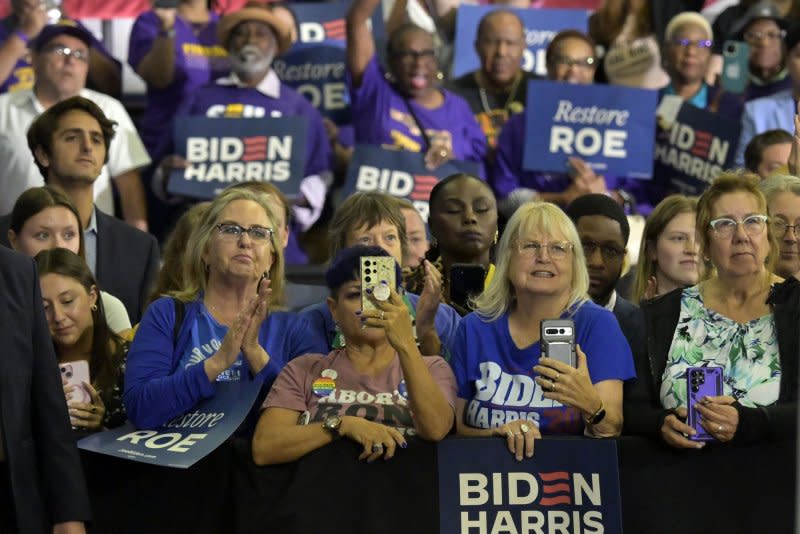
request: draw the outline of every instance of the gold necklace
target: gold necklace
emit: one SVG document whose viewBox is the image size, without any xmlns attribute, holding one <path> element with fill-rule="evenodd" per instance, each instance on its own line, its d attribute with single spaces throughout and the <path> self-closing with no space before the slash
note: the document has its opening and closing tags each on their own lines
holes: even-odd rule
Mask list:
<svg viewBox="0 0 800 534">
<path fill-rule="evenodd" d="M 492 116 L 492 108 L 489 106 L 486 88 L 485 87 L 487 84 L 482 71 L 478 70 L 476 73 L 476 81 L 478 84 L 479 95 L 483 109 L 487 116 Z M 519 71 L 512 84 L 507 98 L 505 104 L 502 109 L 507 116 L 512 103 L 514 103 L 517 92 L 523 77 L 522 71 Z"/>
</svg>

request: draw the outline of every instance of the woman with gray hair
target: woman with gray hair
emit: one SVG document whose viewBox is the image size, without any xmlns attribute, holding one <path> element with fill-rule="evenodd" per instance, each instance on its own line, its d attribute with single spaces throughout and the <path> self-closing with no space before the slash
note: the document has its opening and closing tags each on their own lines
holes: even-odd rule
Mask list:
<svg viewBox="0 0 800 534">
<path fill-rule="evenodd" d="M 312 332 L 307 321 L 291 313 L 270 311 L 270 295 L 280 293 L 284 276 L 282 249 L 277 243 L 269 200 L 263 195 L 241 189 L 228 189 L 214 200 L 189 238 L 183 266 L 183 288 L 153 302 L 145 313 L 129 353 L 125 377 L 125 403 L 130 420 L 139 428 L 154 428 L 188 411 L 199 401 L 214 396 L 217 382 L 247 380 L 262 380 L 266 390 L 288 360 L 303 354 L 327 352 L 327 343 Z"/>
<path fill-rule="evenodd" d="M 774 273 L 785 279 L 800 274 L 800 178 L 786 175 L 775 175 L 759 183 L 759 188 L 766 198 L 770 223 L 773 233 L 779 244 L 779 253 L 776 259 Z"/>
<path fill-rule="evenodd" d="M 486 290 L 475 301 L 476 311 L 463 319 L 456 334 L 452 364 L 458 385 L 457 420 L 459 433 L 463 435 L 504 437 L 517 460 L 533 455 L 534 440 L 544 433 L 583 434 L 593 437 L 611 437 L 619 435 L 622 425 L 622 382 L 635 377 L 631 350 L 614 316 L 608 311 L 590 301 L 587 295 L 589 279 L 578 233 L 569 218 L 556 205 L 534 201 L 520 207 L 509 221 L 497 249 L 495 274 Z M 542 357 L 539 323 L 549 319 L 570 319 L 574 322 L 577 359 L 575 367 L 554 359 Z"/>
</svg>

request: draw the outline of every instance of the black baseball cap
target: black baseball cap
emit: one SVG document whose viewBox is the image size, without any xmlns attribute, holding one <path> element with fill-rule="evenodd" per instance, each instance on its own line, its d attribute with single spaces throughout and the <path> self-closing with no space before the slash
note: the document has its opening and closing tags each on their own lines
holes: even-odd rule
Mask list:
<svg viewBox="0 0 800 534">
<path fill-rule="evenodd" d="M 744 16 L 737 21 L 732 28 L 731 35 L 741 40 L 748 27 L 755 21 L 761 19 L 766 19 L 773 20 L 782 29 L 786 29 L 787 22 L 785 18 L 781 16 L 777 8 L 770 2 L 765 0 L 755 4 L 748 9 Z"/>
<path fill-rule="evenodd" d="M 69 19 L 61 19 L 55 24 L 45 26 L 40 32 L 38 36 L 29 43 L 30 48 L 35 51 L 38 51 L 56 36 L 64 34 L 72 36 L 79 39 L 84 42 L 87 46 L 91 46 L 92 41 L 92 37 L 88 30 L 81 26 L 76 21 Z"/>
</svg>

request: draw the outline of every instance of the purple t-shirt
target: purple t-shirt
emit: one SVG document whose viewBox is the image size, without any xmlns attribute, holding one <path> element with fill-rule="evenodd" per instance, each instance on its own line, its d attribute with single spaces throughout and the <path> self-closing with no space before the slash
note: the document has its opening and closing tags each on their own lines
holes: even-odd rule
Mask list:
<svg viewBox="0 0 800 534">
<path fill-rule="evenodd" d="M 365 69 L 360 88 L 354 88 L 351 77 L 347 76 L 351 97 L 351 104 L 356 143 L 391 146 L 417 152 L 428 150 L 419 127 L 424 128 L 431 140 L 442 140 L 451 146 L 455 159 L 482 162 L 487 150 L 486 139 L 467 102 L 452 92 L 441 90 L 444 96 L 444 103 L 436 109 L 427 109 L 410 99 L 404 99 L 385 78 L 377 60 L 374 56 Z M 419 126 L 410 111 L 409 105 L 420 122 Z"/>
<path fill-rule="evenodd" d="M 498 139 L 494 160 L 488 171 L 489 183 L 498 199 L 505 199 L 517 188 L 526 188 L 541 192 L 561 192 L 567 189 L 572 182 L 571 175 L 563 173 L 531 171 L 523 168 L 523 159 L 525 148 L 526 113 L 520 113 L 512 116 L 505 124 Z M 653 211 L 648 190 L 650 181 L 610 176 L 605 176 L 606 186 L 609 191 L 622 189 L 631 194 L 636 201 L 639 213 L 645 215 Z M 567 166 L 565 157 L 565 172 Z"/>
<path fill-rule="evenodd" d="M 319 175 L 330 170 L 331 166 L 330 144 L 319 111 L 310 104 L 307 99 L 284 83 L 280 83 L 280 97 L 276 99 L 268 96 L 255 88 L 243 87 L 214 83 L 205 86 L 197 90 L 184 101 L 176 115 L 202 115 L 213 118 L 232 117 L 303 117 L 307 120 L 305 176 Z"/>
<path fill-rule="evenodd" d="M 414 435 L 414 424 L 399 357 L 395 357 L 389 366 L 378 376 L 361 375 L 354 369 L 344 349 L 337 349 L 327 355 L 317 354 L 298 357 L 287 364 L 273 384 L 263 408 L 278 407 L 302 412 L 308 410 L 312 421 L 322 421 L 330 415 L 358 416 L 396 428 L 406 435 Z M 423 358 L 433 378 L 451 407 L 455 407 L 456 389 L 455 378 L 451 369 L 444 359 L 438 356 Z"/>
<path fill-rule="evenodd" d="M 173 119 L 175 111 L 186 97 L 202 86 L 222 76 L 227 75 L 230 69 L 226 50 L 218 44 L 216 30 L 219 16 L 212 12 L 210 22 L 195 32 L 198 28 L 179 17 L 175 17 L 175 63 L 173 81 L 166 88 L 160 89 L 147 85 L 147 105 L 140 121 L 139 131 L 143 141 L 154 161 L 158 155 L 156 151 L 163 136 L 171 136 Z M 160 21 L 152 10 L 140 15 L 136 20 L 131 32 L 129 46 L 129 63 L 135 70 L 141 61 L 151 49 L 160 29 Z"/>
</svg>

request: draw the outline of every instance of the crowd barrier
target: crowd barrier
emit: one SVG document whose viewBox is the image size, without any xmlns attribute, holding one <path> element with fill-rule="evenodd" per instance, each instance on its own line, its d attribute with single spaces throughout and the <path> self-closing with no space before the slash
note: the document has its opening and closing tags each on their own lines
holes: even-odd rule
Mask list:
<svg viewBox="0 0 800 534">
<path fill-rule="evenodd" d="M 390 461 L 358 462 L 359 446 L 345 439 L 315 451 L 296 463 L 258 468 L 251 462 L 248 442 L 232 440 L 188 470 L 157 467 L 81 451 L 95 516 L 90 532 L 250 533 L 333 534 L 435 533 L 439 531 L 437 460 L 437 445 L 413 440 Z M 623 526 L 627 534 L 692 533 L 793 533 L 796 459 L 796 441 L 786 441 L 747 446 L 710 446 L 700 451 L 675 451 L 642 438 L 624 437 L 617 441 Z"/>
</svg>

